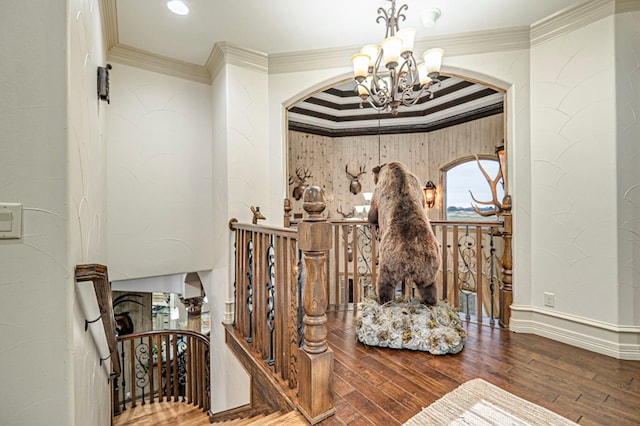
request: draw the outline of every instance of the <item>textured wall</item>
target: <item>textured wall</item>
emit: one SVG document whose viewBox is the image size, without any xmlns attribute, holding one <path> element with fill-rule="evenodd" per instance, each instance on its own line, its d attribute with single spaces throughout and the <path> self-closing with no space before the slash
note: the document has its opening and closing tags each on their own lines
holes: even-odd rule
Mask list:
<svg viewBox="0 0 640 426">
<path fill-rule="evenodd" d="M 555 293 L 555 310 L 565 313 L 615 324 L 617 320 L 617 232 L 615 208 L 616 204 L 616 133 L 615 76 L 613 27 L 614 17 L 610 16 L 573 32 L 554 39 L 533 48 L 531 52 L 532 124 L 531 162 L 532 166 L 532 228 L 536 229 L 532 239 L 532 261 L 534 268 L 531 305 L 543 306 L 543 292 Z"/>
<path fill-rule="evenodd" d="M 2 385 L 0 389 L 0 422 L 4 425 L 73 424 L 71 356 L 69 319 L 73 271 L 69 269 L 68 250 L 67 171 L 67 3 L 35 0 L 27 2 L 3 2 L 0 17 L 0 142 L 0 201 L 23 203 L 25 210 L 23 220 L 24 238 L 20 241 L 0 240 L 0 362 L 2 373 Z"/>
<path fill-rule="evenodd" d="M 212 208 L 211 119 L 210 86 L 138 69 L 116 63 L 111 73 L 112 94 L 108 117 L 108 254 L 111 280 L 119 280 L 180 273 L 210 269 L 212 262 L 211 227 Z"/>
<path fill-rule="evenodd" d="M 616 14 L 616 36 L 615 40 L 616 60 L 616 97 L 617 121 L 616 125 L 617 139 L 617 187 L 618 235 L 619 271 L 619 323 L 640 326 L 640 121 L 640 12 Z"/>
<path fill-rule="evenodd" d="M 73 272 L 73 267 L 78 264 L 91 263 L 107 264 L 106 251 L 106 176 L 105 118 L 108 107 L 106 103 L 98 100 L 96 94 L 96 75 L 98 66 L 106 66 L 99 4 L 99 0 L 71 0 L 68 6 L 68 41 L 69 45 L 68 78 L 69 83 L 68 98 L 68 151 L 67 155 L 68 179 L 69 270 Z M 78 293 L 74 292 L 73 327 L 72 344 L 73 362 L 72 391 L 74 396 L 72 410 L 76 425 L 109 425 L 111 416 L 110 407 L 110 389 L 108 383 L 108 362 L 99 367 L 99 360 L 109 355 L 100 322 L 92 325 L 99 331 L 94 335 L 102 341 L 98 344 L 84 328 L 85 313 L 79 305 Z M 92 286 L 89 281 L 78 286 Z"/>
</svg>

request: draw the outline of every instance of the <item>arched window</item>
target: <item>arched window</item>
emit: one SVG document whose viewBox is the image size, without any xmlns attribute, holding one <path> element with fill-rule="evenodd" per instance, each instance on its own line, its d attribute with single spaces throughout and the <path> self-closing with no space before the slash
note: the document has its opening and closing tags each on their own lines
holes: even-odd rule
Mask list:
<svg viewBox="0 0 640 426">
<path fill-rule="evenodd" d="M 497 220 L 496 216 L 482 217 L 473 210 L 472 205 L 476 205 L 481 211 L 490 210 L 494 207 L 476 203 L 472 200 L 471 193 L 478 201 L 488 201 L 492 200 L 491 188 L 481 171 L 475 159 L 460 163 L 445 171 L 446 190 L 444 199 L 445 213 L 446 220 L 453 221 L 470 221 L 487 220 L 492 221 Z M 480 159 L 480 163 L 493 180 L 499 172 L 499 161 L 490 159 Z M 504 189 L 501 180 L 497 187 L 497 198 L 501 201 L 504 196 Z"/>
</svg>

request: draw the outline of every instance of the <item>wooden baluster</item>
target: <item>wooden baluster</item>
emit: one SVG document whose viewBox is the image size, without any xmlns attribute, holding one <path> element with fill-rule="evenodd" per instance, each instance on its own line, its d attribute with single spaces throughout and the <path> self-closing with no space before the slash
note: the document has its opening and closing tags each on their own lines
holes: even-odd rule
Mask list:
<svg viewBox="0 0 640 426">
<path fill-rule="evenodd" d="M 442 298 L 457 308 L 458 292 L 457 281 L 453 279 L 453 285 L 451 290 L 452 294 L 449 296 L 448 264 L 448 243 L 447 239 L 448 235 L 448 228 L 445 223 L 442 227 L 441 258 L 442 266 L 441 265 L 442 277 L 442 286 L 443 294 Z M 454 259 L 453 271 L 456 271 L 457 267 L 455 263 L 455 257 Z M 458 244 L 454 237 L 453 245 Z M 453 228 L 457 230 L 457 227 Z"/>
<path fill-rule="evenodd" d="M 372 243 L 371 258 L 371 270 L 372 268 L 371 278 L 370 282 L 371 288 L 374 288 L 377 281 L 377 269 L 378 253 L 377 240 L 378 236 L 377 235 L 377 230 L 375 226 L 367 225 L 369 228 Z M 365 292 L 365 296 L 369 296 L 369 291 Z"/>
<path fill-rule="evenodd" d="M 303 298 L 304 315 L 303 320 L 304 327 L 303 344 L 299 351 L 299 366 L 298 393 L 301 412 L 311 424 L 315 424 L 334 414 L 336 410 L 333 404 L 333 352 L 327 345 L 327 304 L 326 283 L 328 279 L 326 272 L 326 263 L 332 240 L 331 224 L 321 216 L 326 207 L 324 192 L 319 186 L 308 186 L 303 193 L 303 208 L 307 213 L 307 217 L 298 225 L 299 247 L 303 251 L 306 276 Z"/>
<path fill-rule="evenodd" d="M 171 373 L 173 384 L 173 391 L 172 389 L 174 401 L 175 402 L 179 401 L 178 388 L 178 338 L 179 338 L 178 334 L 172 334 L 171 338 L 172 345 L 173 357 L 172 362 Z"/>
<path fill-rule="evenodd" d="M 289 349 L 287 355 L 287 366 L 289 373 L 289 387 L 293 389 L 297 387 L 297 382 L 298 378 L 297 371 L 297 356 L 300 340 L 300 336 L 298 328 L 299 324 L 299 307 L 300 303 L 298 293 L 298 277 L 299 277 L 297 240 L 290 240 L 288 260 L 289 308 L 289 321 L 287 325 L 289 328 Z"/>
<path fill-rule="evenodd" d="M 355 225 L 350 226 L 353 237 L 352 238 L 353 271 L 352 276 L 353 276 L 352 281 L 353 281 L 352 288 L 352 297 L 353 307 L 354 313 L 357 312 L 357 305 L 361 300 L 360 291 L 360 279 L 358 267 L 358 260 L 359 252 L 358 237 L 359 227 Z"/>
<path fill-rule="evenodd" d="M 500 289 L 499 296 L 499 313 L 500 317 L 499 322 L 502 327 L 509 327 L 511 313 L 510 308 L 513 299 L 512 292 L 512 249 L 511 245 L 512 235 L 512 203 L 510 195 L 505 195 L 502 204 L 504 222 L 502 234 L 504 245 L 504 249 L 502 259 L 502 281 L 503 285 Z"/>
<path fill-rule="evenodd" d="M 342 285 L 339 287 L 343 288 L 344 306 L 341 308 L 345 310 L 348 309 L 349 298 L 352 293 L 349 290 L 348 254 L 348 249 L 349 229 L 350 229 L 348 225 L 342 225 L 341 228 L 342 233 L 343 253 L 342 259 L 343 267 Z"/>
<path fill-rule="evenodd" d="M 460 254 L 459 237 L 459 231 L 460 227 L 454 224 L 452 232 L 452 241 L 451 245 L 453 249 L 452 252 L 453 276 L 452 300 L 451 304 L 457 308 L 459 307 L 460 288 L 461 290 L 459 273 L 460 271 L 459 258 Z M 443 254 L 445 250 L 448 254 L 448 248 L 443 246 Z M 445 225 L 445 229 L 447 228 Z"/>
<path fill-rule="evenodd" d="M 147 336 L 148 352 L 148 366 L 147 370 L 149 377 L 149 397 L 150 403 L 154 403 L 154 381 L 153 358 L 153 343 L 152 336 Z"/>
<path fill-rule="evenodd" d="M 288 229 L 291 225 L 291 213 L 290 213 L 292 209 L 290 200 L 286 197 L 284 200 L 284 215 L 283 226 Z"/>
<path fill-rule="evenodd" d="M 130 370 L 130 384 L 131 404 L 132 409 L 137 406 L 136 388 L 135 361 L 135 343 L 133 339 L 129 341 L 129 348 Z"/>
<path fill-rule="evenodd" d="M 344 293 L 340 284 L 340 245 L 341 226 L 337 224 L 334 228 L 334 240 L 333 259 L 328 263 L 333 263 L 334 269 L 334 280 L 335 296 L 333 300 L 332 299 L 333 305 L 332 310 L 339 310 L 343 308 L 341 306 Z"/>
</svg>

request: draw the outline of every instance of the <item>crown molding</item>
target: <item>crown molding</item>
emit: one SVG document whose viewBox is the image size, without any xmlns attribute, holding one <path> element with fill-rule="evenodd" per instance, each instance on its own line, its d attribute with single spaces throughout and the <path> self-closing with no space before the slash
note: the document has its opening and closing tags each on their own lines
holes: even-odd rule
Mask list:
<svg viewBox="0 0 640 426">
<path fill-rule="evenodd" d="M 205 67 L 208 71 L 211 77 L 211 81 L 215 80 L 224 67 L 225 63 L 224 53 L 217 42 L 212 49 L 206 62 Z"/>
<path fill-rule="evenodd" d="M 333 68 L 350 67 L 351 65 L 349 58 L 356 51 L 361 47 L 347 47 L 320 49 L 304 51 L 298 51 L 274 54 L 270 54 L 268 64 L 269 74 L 277 74 L 293 72 L 313 71 L 313 70 Z"/>
<path fill-rule="evenodd" d="M 165 74 L 176 77 L 183 78 L 207 84 L 211 84 L 211 77 L 208 70 L 203 66 L 158 55 L 140 49 L 120 44 L 109 49 L 107 59 L 111 61 L 144 69 L 151 71 Z"/>
<path fill-rule="evenodd" d="M 592 1 L 572 7 L 567 8 L 536 22 L 531 25 L 531 30 L 530 43 L 532 47 L 564 35 L 611 15 L 616 12 L 616 2 L 612 0 L 592 0 Z"/>
<path fill-rule="evenodd" d="M 512 50 L 525 49 L 529 47 L 529 27 L 512 27 L 503 29 L 472 32 L 454 35 L 424 38 L 416 41 L 416 50 L 423 50 L 436 45 L 446 50 L 448 56 L 452 56 Z M 359 50 L 361 46 L 346 47 L 282 53 L 269 55 L 268 69 L 270 74 L 309 71 L 320 69 L 351 67 L 349 59 L 351 55 Z"/>
<path fill-rule="evenodd" d="M 268 55 L 258 51 L 247 49 L 231 43 L 225 42 L 217 42 L 214 46 L 205 64 L 205 68 L 207 69 L 213 80 L 225 65 L 234 65 L 246 69 L 255 71 L 266 74 L 268 73 Z"/>
<path fill-rule="evenodd" d="M 116 4 L 116 0 L 100 0 L 100 8 L 105 46 L 105 50 L 108 51 L 119 43 L 118 36 L 117 9 Z"/>
<path fill-rule="evenodd" d="M 437 46 L 443 48 L 448 56 L 455 56 L 484 53 L 525 49 L 529 48 L 529 27 L 524 26 L 487 30 L 440 36 L 416 41 L 416 50 L 421 49 L 425 50 L 430 47 Z"/>
</svg>

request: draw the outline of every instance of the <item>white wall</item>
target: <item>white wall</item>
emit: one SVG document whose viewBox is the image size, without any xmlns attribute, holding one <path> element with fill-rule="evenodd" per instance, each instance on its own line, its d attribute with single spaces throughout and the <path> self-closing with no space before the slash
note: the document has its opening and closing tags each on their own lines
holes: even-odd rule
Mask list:
<svg viewBox="0 0 640 426">
<path fill-rule="evenodd" d="M 68 151 L 67 155 L 68 181 L 69 271 L 73 280 L 73 269 L 76 264 L 93 263 L 107 264 L 106 251 L 106 172 L 105 117 L 108 106 L 96 97 L 96 75 L 98 66 L 106 66 L 99 4 L 99 0 L 70 0 L 68 8 L 68 47 L 69 51 L 68 68 Z M 69 381 L 72 391 L 70 412 L 75 425 L 109 425 L 111 417 L 110 386 L 107 379 L 110 362 L 105 362 L 100 368 L 99 360 L 109 355 L 100 321 L 92 325 L 103 345 L 99 346 L 90 333 L 84 330 L 84 323 L 86 315 L 81 306 L 79 294 L 73 290 L 72 331 L 68 341 L 72 355 L 73 375 Z M 77 284 L 87 288 L 93 293 L 91 281 Z"/>
<path fill-rule="evenodd" d="M 27 2 L 3 2 L 3 10 L 0 16 L 0 175 L 0 202 L 22 202 L 26 208 L 23 219 L 24 237 L 21 241 L 0 240 L 0 364 L 2 368 L 2 385 L 0 389 L 0 416 L 4 425 L 50 424 L 73 425 L 71 369 L 72 361 L 69 338 L 73 270 L 69 270 L 68 249 L 67 168 L 67 40 L 66 36 L 67 14 L 66 2 L 35 0 Z"/>
<path fill-rule="evenodd" d="M 640 112 L 640 12 L 616 14 L 615 52 L 616 58 L 616 98 L 617 120 L 616 126 L 617 138 L 617 185 L 618 239 L 619 264 L 618 323 L 640 326 L 640 124 L 639 120 Z"/>
<path fill-rule="evenodd" d="M 3 425 L 47 424 L 60 425 L 110 425 L 110 403 L 106 368 L 98 368 L 100 354 L 91 335 L 84 332 L 84 317 L 74 285 L 74 265 L 81 263 L 104 263 L 106 259 L 105 219 L 106 205 L 105 153 L 103 140 L 104 112 L 96 98 L 96 67 L 104 62 L 98 0 L 76 1 L 53 3 L 49 1 L 13 2 L 6 4 L 0 19 L 3 42 L 0 47 L 0 96 L 3 100 L 0 118 L 0 202 L 22 202 L 25 208 L 23 220 L 24 236 L 22 240 L 0 242 L 0 261 L 2 297 L 0 303 L 0 362 L 3 366 L 3 385 L 0 391 L 0 409 Z"/>
<path fill-rule="evenodd" d="M 121 280 L 205 270 L 209 270 L 212 264 L 211 223 L 212 214 L 211 113 L 210 86 L 114 63 L 111 73 L 111 103 L 109 107 L 107 152 L 108 160 L 108 255 L 111 280 Z"/>
<path fill-rule="evenodd" d="M 242 222 L 250 222 L 252 217 L 250 206 L 259 206 L 262 212 L 269 211 L 269 195 L 272 190 L 269 172 L 271 165 L 265 160 L 270 156 L 267 134 L 267 77 L 264 73 L 245 69 L 232 65 L 226 65 L 214 78 L 211 92 L 213 101 L 213 155 L 212 160 L 214 172 L 213 221 L 214 266 L 211 274 L 201 274 L 211 308 L 211 346 L 212 412 L 217 412 L 249 403 L 249 378 L 224 342 L 224 329 L 219 324 L 226 320 L 225 309 L 233 299 L 233 234 L 227 229 L 230 218 L 236 218 Z"/>
<path fill-rule="evenodd" d="M 615 79 L 602 77 L 615 75 L 613 32 L 613 15 L 566 35 L 547 42 L 531 49 L 532 81 L 532 226 L 535 230 L 532 241 L 532 260 L 534 268 L 531 304 L 543 308 L 543 292 L 555 293 L 555 306 L 552 310 L 615 324 L 617 319 L 616 180 Z"/>
</svg>

